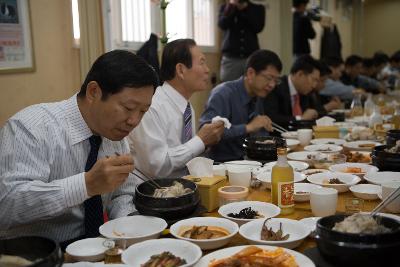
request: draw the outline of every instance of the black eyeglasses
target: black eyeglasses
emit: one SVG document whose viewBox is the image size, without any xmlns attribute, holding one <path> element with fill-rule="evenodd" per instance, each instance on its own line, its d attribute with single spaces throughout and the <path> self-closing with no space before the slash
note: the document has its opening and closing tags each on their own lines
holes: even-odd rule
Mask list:
<svg viewBox="0 0 400 267">
<path fill-rule="evenodd" d="M 263 77 L 269 84 L 273 82 L 274 82 L 276 86 L 277 85 L 281 84 L 282 81 L 283 80 L 279 77 L 276 78 L 272 76 L 267 74 L 259 73 L 259 75 Z"/>
</svg>

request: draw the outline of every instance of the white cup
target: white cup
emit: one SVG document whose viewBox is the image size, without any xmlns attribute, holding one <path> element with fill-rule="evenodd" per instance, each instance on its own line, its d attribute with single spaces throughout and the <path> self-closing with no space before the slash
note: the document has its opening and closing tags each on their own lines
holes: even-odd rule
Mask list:
<svg viewBox="0 0 400 267">
<path fill-rule="evenodd" d="M 221 165 L 213 165 L 213 175 L 218 176 L 226 176 L 226 168 L 224 164 L 219 164 Z"/>
<path fill-rule="evenodd" d="M 312 129 L 301 129 L 297 130 L 297 136 L 301 146 L 305 146 L 309 145 L 310 142 L 312 138 L 313 133 Z"/>
<path fill-rule="evenodd" d="M 400 187 L 400 182 L 390 182 L 382 184 L 382 200 L 384 200 L 394 191 L 399 187 Z M 393 213 L 400 213 L 400 196 L 399 196 L 384 208 L 386 209 L 386 210 Z"/>
<path fill-rule="evenodd" d="M 230 167 L 229 165 L 228 169 L 229 183 L 231 185 L 248 187 L 250 186 L 251 178 L 251 170 L 247 167 Z"/>
<path fill-rule="evenodd" d="M 331 215 L 335 215 L 336 211 L 338 196 L 338 192 L 336 189 L 332 188 L 319 188 L 311 191 L 310 196 L 310 202 L 312 213 L 317 217 L 323 217 Z"/>
</svg>

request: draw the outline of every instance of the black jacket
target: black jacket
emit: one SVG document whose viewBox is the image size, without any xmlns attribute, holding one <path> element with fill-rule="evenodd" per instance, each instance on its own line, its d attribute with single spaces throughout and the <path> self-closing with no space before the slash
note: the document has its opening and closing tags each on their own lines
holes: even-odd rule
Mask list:
<svg viewBox="0 0 400 267">
<path fill-rule="evenodd" d="M 305 54 L 309 54 L 311 50 L 310 51 L 309 39 L 315 38 L 316 34 L 312 26 L 310 19 L 302 13 L 298 12 L 294 12 L 293 15 L 293 53 L 298 55 Z"/>
<path fill-rule="evenodd" d="M 288 128 L 289 122 L 295 119 L 292 115 L 292 108 L 290 92 L 288 80 L 288 76 L 284 76 L 282 79 L 282 83 L 273 90 L 264 100 L 264 111 L 265 115 L 269 116 L 272 121 L 278 124 L 283 127 Z M 300 95 L 300 104 L 303 111 L 305 111 L 309 106 L 309 98 L 306 96 Z"/>
<path fill-rule="evenodd" d="M 259 46 L 257 34 L 263 30 L 265 23 L 265 8 L 263 5 L 255 4 L 248 2 L 248 7 L 240 11 L 232 5 L 228 6 L 225 10 L 226 4 L 223 4 L 220 8 L 218 20 L 218 25 L 224 32 L 222 47 L 222 53 L 227 56 L 239 58 L 246 58 L 253 52 L 259 49 Z"/>
<path fill-rule="evenodd" d="M 339 33 L 337 28 L 335 24 L 332 28 L 328 27 L 324 27 L 323 34 L 321 39 L 321 43 L 320 58 L 322 59 L 330 57 L 342 58 L 341 49 L 342 49 L 342 45 Z"/>
</svg>

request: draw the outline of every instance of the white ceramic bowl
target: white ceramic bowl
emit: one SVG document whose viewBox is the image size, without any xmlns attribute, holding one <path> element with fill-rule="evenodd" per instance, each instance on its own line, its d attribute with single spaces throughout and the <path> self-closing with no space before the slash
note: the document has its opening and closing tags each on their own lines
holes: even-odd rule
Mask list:
<svg viewBox="0 0 400 267">
<path fill-rule="evenodd" d="M 354 185 L 349 188 L 352 193 L 357 197 L 367 200 L 373 200 L 378 199 L 378 194 L 381 190 L 381 186 L 376 185 L 372 184 L 356 184 L 358 185 Z"/>
<path fill-rule="evenodd" d="M 293 152 L 288 154 L 287 157 L 290 160 L 299 161 L 310 162 L 311 160 L 312 159 L 308 157 L 310 156 L 314 156 L 320 153 L 321 152 L 309 151 L 300 151 L 298 152 Z"/>
<path fill-rule="evenodd" d="M 400 172 L 395 172 L 387 171 L 385 172 L 375 172 L 367 173 L 364 177 L 364 179 L 370 183 L 374 184 L 379 185 L 390 182 L 395 182 L 400 181 Z"/>
<path fill-rule="evenodd" d="M 309 218 L 304 218 L 299 221 L 301 222 L 307 227 L 310 232 L 311 233 L 316 230 L 316 226 L 317 222 L 321 217 L 307 217 Z"/>
<path fill-rule="evenodd" d="M 239 202 L 235 202 L 224 205 L 219 208 L 218 213 L 223 217 L 237 223 L 239 226 L 250 221 L 256 220 L 254 219 L 247 219 L 233 218 L 228 216 L 229 213 L 238 213 L 245 208 L 249 207 L 256 211 L 266 219 L 274 217 L 280 214 L 280 208 L 273 204 L 265 202 L 257 201 L 243 201 Z"/>
<path fill-rule="evenodd" d="M 119 242 L 125 242 L 127 246 L 146 240 L 151 239 L 155 239 L 159 237 L 162 231 L 166 229 L 168 225 L 167 225 L 166 221 L 160 218 L 149 216 L 136 215 L 132 216 L 123 217 L 109 221 L 101 226 L 100 226 L 99 230 L 100 234 L 108 238 L 115 240 L 121 244 L 123 244 Z"/>
<path fill-rule="evenodd" d="M 294 186 L 294 200 L 297 202 L 306 202 L 310 200 L 310 193 L 314 190 L 318 188 L 321 188 L 321 186 L 309 183 L 295 183 Z"/>
<path fill-rule="evenodd" d="M 292 166 L 294 171 L 298 171 L 299 172 L 304 170 L 308 168 L 309 166 L 310 165 L 304 162 L 298 161 L 290 161 L 289 159 L 288 163 Z M 263 167 L 258 170 L 262 169 L 267 171 L 271 171 L 273 166 L 276 164 L 276 161 L 271 162 L 267 163 L 263 166 Z"/>
<path fill-rule="evenodd" d="M 238 224 L 230 220 L 224 218 L 210 217 L 196 217 L 192 218 L 186 219 L 177 222 L 170 227 L 170 232 L 175 238 L 186 240 L 191 242 L 197 245 L 202 249 L 206 250 L 219 248 L 227 244 L 239 230 Z M 182 237 L 180 234 L 182 230 L 193 226 L 215 226 L 220 227 L 226 230 L 230 233 L 229 235 L 224 237 L 212 239 L 205 239 L 201 240 Z"/>
<path fill-rule="evenodd" d="M 304 147 L 304 150 L 307 151 L 312 152 L 329 153 L 337 153 L 343 150 L 343 147 L 337 145 L 329 144 L 316 144 L 312 145 L 309 145 Z"/>
<path fill-rule="evenodd" d="M 164 238 L 161 239 L 153 240 L 148 240 L 135 244 L 131 246 L 122 253 L 122 261 L 129 266 L 140 266 L 149 260 L 151 256 L 155 255 L 160 254 L 167 251 L 178 257 L 182 258 L 186 260 L 186 264 L 180 267 L 187 267 L 194 266 L 198 262 L 202 255 L 200 247 L 188 241 L 183 240 Z"/>
<path fill-rule="evenodd" d="M 218 250 L 208 254 L 201 259 L 196 266 L 197 267 L 208 267 L 211 261 L 214 260 L 224 259 L 230 257 L 236 253 L 244 249 L 249 246 L 236 246 L 234 247 L 230 247 Z M 315 267 L 315 264 L 307 257 L 301 253 L 298 252 L 293 250 L 287 249 L 285 249 L 285 251 L 294 256 L 295 260 L 299 267 Z M 274 250 L 278 247 L 263 245 L 257 245 L 257 248 L 258 247 L 265 250 Z"/>
<path fill-rule="evenodd" d="M 262 166 L 262 163 L 257 161 L 245 160 L 236 160 L 234 161 L 229 161 L 224 163 L 228 172 L 231 167 L 235 168 L 242 167 L 246 167 L 251 171 Z"/>
<path fill-rule="evenodd" d="M 79 261 L 95 262 L 100 261 L 104 259 L 104 252 L 109 248 L 103 245 L 105 238 L 87 238 L 80 240 L 76 241 L 67 246 L 66 251 L 74 260 Z"/>
<path fill-rule="evenodd" d="M 312 139 L 310 142 L 315 145 L 327 144 L 342 145 L 345 143 L 345 140 L 341 139 L 333 138 L 320 138 L 316 139 Z"/>
<path fill-rule="evenodd" d="M 287 131 L 289 132 L 285 132 L 281 134 L 282 137 L 286 139 L 297 139 L 298 135 L 297 137 L 297 131 Z"/>
<path fill-rule="evenodd" d="M 356 175 L 362 178 L 364 177 L 366 173 L 373 172 L 377 172 L 379 169 L 376 167 L 375 166 L 364 163 L 343 163 L 341 164 L 335 164 L 330 166 L 329 169 L 330 171 L 335 172 L 346 173 Z M 356 173 L 346 172 L 346 169 L 350 167 L 361 168 L 362 173 Z"/>
<path fill-rule="evenodd" d="M 382 145 L 381 143 L 372 141 L 364 140 L 359 140 L 361 141 L 357 141 L 347 142 L 343 144 L 343 147 L 354 151 L 372 151 L 375 145 L 376 146 Z M 370 147 L 361 147 L 364 145 L 374 145 Z"/>
<path fill-rule="evenodd" d="M 240 235 L 244 237 L 250 244 L 259 245 L 270 245 L 283 247 L 291 249 L 298 247 L 302 242 L 309 234 L 310 232 L 306 226 L 302 223 L 296 220 L 289 219 L 283 218 L 272 218 L 267 221 L 264 219 L 255 220 L 251 222 L 245 224 L 241 226 L 239 231 Z M 287 240 L 277 241 L 271 241 L 261 240 L 261 231 L 263 226 L 266 221 L 266 226 L 276 232 L 280 229 L 280 224 L 282 224 L 283 235 L 289 234 L 290 236 Z"/>
<path fill-rule="evenodd" d="M 296 148 L 300 143 L 298 140 L 294 139 L 287 139 L 285 140 L 288 148 L 292 150 Z"/>
<path fill-rule="evenodd" d="M 271 176 L 272 172 L 267 171 L 265 172 L 260 172 L 254 175 L 260 181 L 269 189 L 271 188 Z M 298 172 L 294 172 L 294 181 L 295 183 L 300 182 L 306 179 L 306 175 L 303 174 Z"/>
<path fill-rule="evenodd" d="M 340 173 L 329 172 L 325 173 L 320 173 L 311 175 L 307 177 L 307 180 L 311 183 L 325 187 L 333 188 L 337 190 L 340 193 L 348 191 L 350 186 L 352 186 L 360 182 L 361 180 L 358 176 L 350 174 Z M 338 178 L 344 184 L 329 184 L 329 180 L 334 178 Z"/>
</svg>

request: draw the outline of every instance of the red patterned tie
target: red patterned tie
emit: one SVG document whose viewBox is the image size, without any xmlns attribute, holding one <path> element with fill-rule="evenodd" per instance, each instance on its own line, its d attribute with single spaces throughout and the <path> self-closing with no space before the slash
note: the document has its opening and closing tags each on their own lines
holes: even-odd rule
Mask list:
<svg viewBox="0 0 400 267">
<path fill-rule="evenodd" d="M 302 110 L 300 104 L 300 98 L 299 94 L 297 94 L 293 96 L 294 100 L 294 104 L 292 108 L 292 114 L 294 117 L 297 116 L 301 116 L 302 114 Z"/>
</svg>

